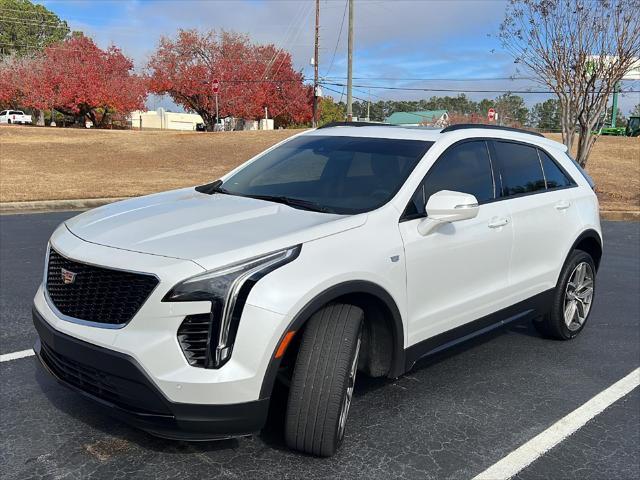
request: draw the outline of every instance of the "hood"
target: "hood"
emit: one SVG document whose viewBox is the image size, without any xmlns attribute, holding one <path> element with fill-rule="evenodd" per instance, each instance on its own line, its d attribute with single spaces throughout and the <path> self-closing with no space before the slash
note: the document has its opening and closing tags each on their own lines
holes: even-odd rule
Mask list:
<svg viewBox="0 0 640 480">
<path fill-rule="evenodd" d="M 344 231 L 362 225 L 366 219 L 366 215 L 347 216 L 321 213 L 297 209 L 281 204 L 244 197 L 221 194 L 209 195 L 187 188 L 114 203 L 92 210 L 66 221 L 67 228 L 76 236 L 86 241 L 115 248 L 194 261 L 204 268 L 209 269 Z"/>
</svg>

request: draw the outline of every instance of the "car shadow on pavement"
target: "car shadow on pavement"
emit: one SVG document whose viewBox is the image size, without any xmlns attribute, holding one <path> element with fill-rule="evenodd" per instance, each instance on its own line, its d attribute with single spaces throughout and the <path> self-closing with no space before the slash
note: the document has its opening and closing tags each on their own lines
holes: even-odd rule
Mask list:
<svg viewBox="0 0 640 480">
<path fill-rule="evenodd" d="M 432 368 L 445 361 L 490 342 L 509 333 L 513 333 L 525 335 L 533 337 L 541 338 L 540 334 L 536 331 L 531 321 L 523 321 L 518 323 L 515 323 L 500 327 L 437 353 L 422 358 L 416 362 L 412 369 L 407 372 L 402 376 L 399 379 L 406 375 L 411 375 Z M 358 377 L 354 396 L 359 397 L 367 394 L 368 392 L 383 388 L 395 382 L 396 380 L 385 378 L 373 378 L 362 375 Z"/>
<path fill-rule="evenodd" d="M 168 454 L 203 453 L 239 449 L 240 443 L 239 439 L 220 440 L 205 442 L 186 442 L 159 438 L 133 427 L 110 415 L 106 410 L 56 381 L 39 367 L 34 378 L 51 405 L 60 412 L 108 436 L 132 443 L 143 449 Z M 383 388 L 388 388 L 400 381 L 407 375 L 414 375 L 428 370 L 453 357 L 464 353 L 509 333 L 515 333 L 535 337 L 540 337 L 530 321 L 500 328 L 428 357 L 419 360 L 411 370 L 397 379 L 373 378 L 359 374 L 354 392 L 354 398 L 362 398 L 373 392 Z M 276 450 L 287 451 L 284 435 L 288 390 L 284 385 L 276 383 L 271 399 L 268 417 L 265 426 L 257 436 L 266 445 Z"/>
<path fill-rule="evenodd" d="M 112 416 L 104 408 L 61 384 L 51 377 L 39 367 L 35 374 L 35 379 L 49 402 L 56 410 L 86 425 L 91 429 L 99 431 L 107 436 L 119 438 L 132 443 L 143 449 L 170 454 L 174 453 L 178 454 L 211 452 L 238 448 L 239 441 L 234 439 L 198 442 L 187 442 L 160 438 L 129 425 L 119 419 Z"/>
</svg>

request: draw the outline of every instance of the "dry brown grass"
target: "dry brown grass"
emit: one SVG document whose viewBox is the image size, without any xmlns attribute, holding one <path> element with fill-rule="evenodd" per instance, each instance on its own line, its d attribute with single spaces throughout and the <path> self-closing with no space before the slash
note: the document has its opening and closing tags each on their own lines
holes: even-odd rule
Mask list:
<svg viewBox="0 0 640 480">
<path fill-rule="evenodd" d="M 133 196 L 198 184 L 214 180 L 257 153 L 300 130 L 256 131 L 219 133 L 151 131 L 118 131 L 0 126 L 0 202 L 59 199 L 72 199 Z"/>
<path fill-rule="evenodd" d="M 149 131 L 113 131 L 36 128 L 4 126 L 0 128 L 0 202 L 133 196 L 202 183 L 217 178 L 250 157 L 271 145 L 300 131 L 292 130 L 216 133 Z M 596 143 L 587 169 L 595 180 L 602 210 L 640 210 L 640 138 L 600 137 Z M 550 139 L 559 140 L 559 135 L 549 134 Z"/>
</svg>

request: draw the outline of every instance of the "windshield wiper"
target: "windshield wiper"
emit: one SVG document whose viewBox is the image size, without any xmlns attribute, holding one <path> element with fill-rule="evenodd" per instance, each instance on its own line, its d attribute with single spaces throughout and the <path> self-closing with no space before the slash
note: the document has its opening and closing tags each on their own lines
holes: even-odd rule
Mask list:
<svg viewBox="0 0 640 480">
<path fill-rule="evenodd" d="M 195 187 L 195 190 L 201 193 L 208 194 L 210 195 L 216 193 L 218 193 L 231 195 L 235 194 L 221 187 L 222 183 L 222 180 L 217 180 L 211 183 Z"/>
<path fill-rule="evenodd" d="M 252 198 L 284 204 L 296 208 L 325 213 L 334 213 L 333 210 L 320 204 L 310 201 L 283 196 L 261 195 L 243 195 Z"/>
<path fill-rule="evenodd" d="M 196 191 L 207 194 L 212 194 L 217 193 L 229 195 L 233 195 L 281 203 L 296 208 L 313 211 L 327 213 L 335 213 L 331 209 L 322 205 L 309 201 L 283 196 L 261 195 L 255 195 L 232 192 L 222 187 L 222 180 L 218 180 L 208 184 L 195 187 Z"/>
</svg>

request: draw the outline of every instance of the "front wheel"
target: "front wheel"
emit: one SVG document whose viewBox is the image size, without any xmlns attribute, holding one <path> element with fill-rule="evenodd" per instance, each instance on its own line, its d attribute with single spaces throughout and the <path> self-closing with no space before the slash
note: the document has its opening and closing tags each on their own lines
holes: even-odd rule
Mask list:
<svg viewBox="0 0 640 480">
<path fill-rule="evenodd" d="M 554 297 L 550 312 L 533 323 L 544 336 L 562 340 L 572 339 L 580 333 L 584 327 L 591 309 L 595 292 L 595 263 L 589 254 L 580 250 L 575 250 L 571 254 L 561 273 L 554 293 Z"/>
<path fill-rule="evenodd" d="M 335 453 L 343 439 L 354 387 L 362 338 L 363 314 L 362 310 L 352 305 L 344 304 L 332 304 L 319 311 L 310 318 L 305 329 L 296 361 L 290 389 L 285 425 L 285 441 L 290 448 L 319 456 L 327 457 Z"/>
</svg>

